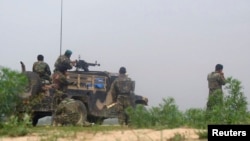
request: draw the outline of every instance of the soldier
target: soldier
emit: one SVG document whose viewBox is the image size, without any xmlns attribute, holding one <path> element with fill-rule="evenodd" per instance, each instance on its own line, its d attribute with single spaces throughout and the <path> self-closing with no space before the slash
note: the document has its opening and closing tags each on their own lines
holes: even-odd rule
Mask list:
<svg viewBox="0 0 250 141">
<path fill-rule="evenodd" d="M 76 61 L 71 61 L 70 58 L 72 54 L 72 51 L 70 50 L 66 50 L 64 54 L 65 55 L 60 55 L 56 61 L 54 67 L 55 67 L 55 71 L 59 71 L 63 73 L 68 70 L 72 69 L 72 68 L 76 63 Z"/>
<path fill-rule="evenodd" d="M 66 50 L 64 54 L 64 55 L 59 56 L 55 63 L 55 70 L 52 76 L 52 80 L 54 88 L 57 90 L 55 96 L 54 95 L 54 100 L 55 104 L 59 104 L 58 100 L 59 102 L 61 95 L 61 94 L 65 93 L 67 89 L 67 86 L 70 84 L 67 79 L 67 71 L 68 69 L 72 69 L 72 65 L 73 66 L 75 62 L 70 60 L 71 54 L 72 56 L 72 51 L 68 50 Z M 54 105 L 55 107 L 57 106 L 55 105 Z"/>
<path fill-rule="evenodd" d="M 57 107 L 55 111 L 54 122 L 55 120 L 55 125 L 58 126 L 58 124 L 63 126 L 64 125 L 72 125 L 87 126 L 91 126 L 91 123 L 90 123 L 86 121 L 87 117 L 86 113 L 87 113 L 86 107 L 84 105 L 81 101 L 72 99 L 67 97 L 67 95 L 63 95 L 62 97 L 62 101 L 60 103 Z"/>
<path fill-rule="evenodd" d="M 223 65 L 219 64 L 218 63 L 215 67 L 215 71 L 208 74 L 207 78 L 208 82 L 209 92 L 209 96 L 207 104 L 207 108 L 208 110 L 212 108 L 215 104 L 219 104 L 223 102 L 223 98 L 222 93 L 223 93 L 222 88 L 222 86 L 226 84 L 226 82 L 223 71 Z M 214 98 L 210 97 L 213 96 Z"/>
<path fill-rule="evenodd" d="M 53 87 L 57 90 L 62 92 L 66 92 L 67 88 L 67 87 L 69 84 L 69 83 L 67 79 L 66 72 L 57 71 L 53 73 L 52 77 Z"/>
<path fill-rule="evenodd" d="M 134 81 L 131 80 L 126 74 L 126 69 L 125 67 L 121 67 L 119 71 L 119 74 L 118 78 L 116 78 L 112 84 L 110 89 L 111 93 L 116 99 L 117 104 L 118 120 L 120 125 L 128 125 L 129 121 L 129 117 L 125 110 L 130 106 L 134 107 L 133 106 L 133 96 L 131 96 L 135 93 L 133 93 L 135 85 Z"/>
<path fill-rule="evenodd" d="M 66 70 L 64 70 L 64 72 L 61 70 L 54 72 L 52 76 L 52 84 L 53 82 L 52 86 L 55 90 L 53 98 L 53 106 L 55 109 L 60 102 L 62 98 L 61 98 L 63 94 L 66 94 L 67 90 L 69 84 L 74 84 L 74 82 L 69 82 L 67 79 Z"/>
<path fill-rule="evenodd" d="M 39 75 L 42 80 L 47 80 L 50 84 L 51 80 L 50 75 L 51 75 L 51 71 L 49 65 L 45 62 L 44 61 L 44 56 L 40 54 L 37 56 L 37 62 L 34 63 L 32 68 L 33 72 L 35 72 Z"/>
</svg>

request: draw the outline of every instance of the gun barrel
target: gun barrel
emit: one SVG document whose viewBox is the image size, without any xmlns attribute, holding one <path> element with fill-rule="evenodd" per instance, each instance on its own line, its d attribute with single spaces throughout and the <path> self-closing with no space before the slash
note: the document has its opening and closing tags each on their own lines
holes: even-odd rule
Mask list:
<svg viewBox="0 0 250 141">
<path fill-rule="evenodd" d="M 87 63 L 89 67 L 90 66 L 100 66 L 100 64 L 94 63 Z"/>
</svg>

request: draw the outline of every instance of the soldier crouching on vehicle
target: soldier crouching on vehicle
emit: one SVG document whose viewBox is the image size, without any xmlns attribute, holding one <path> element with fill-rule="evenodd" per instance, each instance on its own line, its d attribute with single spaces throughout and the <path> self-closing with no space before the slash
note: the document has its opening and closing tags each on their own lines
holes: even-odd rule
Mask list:
<svg viewBox="0 0 250 141">
<path fill-rule="evenodd" d="M 52 116 L 52 125 L 57 126 L 59 125 L 57 124 L 64 125 L 73 125 L 88 126 L 92 125 L 90 123 L 86 121 L 87 117 L 87 111 L 85 107 L 81 101 L 72 99 L 68 97 L 67 96 L 66 92 L 67 92 L 68 85 L 73 83 L 75 82 L 69 82 L 67 78 L 67 70 L 71 70 L 75 62 L 70 60 L 72 53 L 70 50 L 66 50 L 64 54 L 64 55 L 59 56 L 56 62 L 55 63 L 55 70 L 52 76 L 52 80 L 54 88 L 55 88 L 55 92 L 53 100 L 53 104 L 54 110 Z"/>
<path fill-rule="evenodd" d="M 111 86 L 110 90 L 112 95 L 116 97 L 117 107 L 118 117 L 118 121 L 120 125 L 128 125 L 130 121 L 129 122 L 129 117 L 125 110 L 129 107 L 131 106 L 134 107 L 133 101 L 133 97 L 135 84 L 126 74 L 126 69 L 125 67 L 121 67 L 119 70 L 119 74 L 118 78 L 115 79 Z"/>
<path fill-rule="evenodd" d="M 72 99 L 67 97 L 67 95 L 63 95 L 62 98 L 63 99 L 59 104 L 56 109 L 55 112 L 54 118 L 55 126 L 61 125 L 62 126 L 66 125 L 81 126 L 91 126 L 92 124 L 86 121 L 87 117 L 86 112 L 87 114 L 87 111 L 85 107 L 81 101 Z"/>
<path fill-rule="evenodd" d="M 67 70 L 72 69 L 72 67 L 74 64 L 74 62 L 70 60 L 71 54 L 72 56 L 72 51 L 70 50 L 66 50 L 64 54 L 65 55 L 60 55 L 57 59 L 54 66 L 55 66 L 55 68 L 54 72 L 52 76 L 52 81 L 53 85 L 56 90 L 54 97 L 53 104 L 54 107 L 56 107 L 59 103 L 62 94 L 65 93 L 66 93 L 67 88 L 70 83 L 67 79 Z"/>
</svg>

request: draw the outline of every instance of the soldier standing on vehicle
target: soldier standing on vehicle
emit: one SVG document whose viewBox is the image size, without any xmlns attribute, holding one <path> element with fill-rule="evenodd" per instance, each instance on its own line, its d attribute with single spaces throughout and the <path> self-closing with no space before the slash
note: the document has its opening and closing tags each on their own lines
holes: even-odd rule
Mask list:
<svg viewBox="0 0 250 141">
<path fill-rule="evenodd" d="M 129 117 L 125 110 L 129 107 L 131 106 L 133 107 L 133 93 L 135 85 L 134 81 L 131 80 L 126 74 L 126 69 L 125 67 L 121 67 L 119 70 L 119 74 L 118 78 L 116 78 L 112 84 L 110 89 L 111 93 L 115 98 L 116 96 L 117 107 L 118 117 L 118 121 L 120 125 L 128 125 L 129 121 Z"/>
<path fill-rule="evenodd" d="M 71 61 L 70 58 L 72 54 L 72 51 L 68 50 L 66 50 L 64 54 L 64 55 L 59 56 L 57 60 L 56 61 L 54 66 L 55 66 L 54 74 L 52 76 L 53 84 L 55 84 L 55 88 L 60 91 L 65 92 L 69 83 L 67 80 L 67 70 L 73 69 L 71 68 L 75 65 L 76 61 Z"/>
<path fill-rule="evenodd" d="M 207 104 L 207 109 L 210 110 L 214 105 L 219 104 L 223 102 L 223 93 L 222 86 L 226 84 L 226 82 L 223 71 L 223 65 L 219 64 L 218 63 L 215 67 L 215 71 L 208 74 L 207 78 L 208 82 L 209 92 L 209 96 Z M 215 98 L 211 99 L 211 97 L 212 96 Z"/>
<path fill-rule="evenodd" d="M 32 68 L 33 72 L 35 72 L 39 75 L 42 80 L 46 80 L 50 82 L 49 83 L 51 82 L 51 76 L 50 78 L 51 72 L 49 65 L 45 62 L 44 61 L 44 56 L 40 54 L 37 56 L 37 62 L 34 63 Z"/>
<path fill-rule="evenodd" d="M 71 61 L 70 58 L 72 54 L 72 51 L 70 50 L 66 50 L 64 54 L 65 55 L 60 55 L 56 61 L 54 67 L 55 67 L 55 71 L 59 71 L 63 73 L 68 70 L 72 69 L 72 68 L 76 63 L 76 61 Z"/>
</svg>

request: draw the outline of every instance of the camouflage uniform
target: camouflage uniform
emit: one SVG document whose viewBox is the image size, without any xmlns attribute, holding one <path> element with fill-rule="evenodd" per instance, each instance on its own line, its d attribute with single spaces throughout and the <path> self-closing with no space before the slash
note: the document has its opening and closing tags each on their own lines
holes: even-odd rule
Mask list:
<svg viewBox="0 0 250 141">
<path fill-rule="evenodd" d="M 87 115 L 86 116 L 87 111 L 85 107 L 81 101 L 72 99 L 70 98 L 64 98 L 57 107 L 55 113 L 55 118 L 54 116 L 55 124 L 58 125 L 58 124 L 65 125 L 76 125 L 85 126 L 92 125 L 86 121 Z"/>
<path fill-rule="evenodd" d="M 51 81 L 50 74 L 51 76 L 51 71 L 49 65 L 46 63 L 42 61 L 38 61 L 33 64 L 33 69 L 32 67 L 33 72 L 35 72 L 39 75 L 42 80 L 48 80 L 49 82 Z"/>
<path fill-rule="evenodd" d="M 60 90 L 58 91 L 66 92 L 67 88 L 68 84 L 69 86 L 69 81 L 68 83 L 66 72 L 65 73 L 59 72 L 61 71 L 55 71 L 57 72 L 53 73 L 52 77 L 52 81 L 54 85 L 55 89 Z"/>
<path fill-rule="evenodd" d="M 61 55 L 61 57 L 60 55 L 56 61 L 54 67 L 55 65 L 55 71 L 59 71 L 64 72 L 70 69 L 72 69 L 72 64 L 70 58 L 65 55 Z"/>
<path fill-rule="evenodd" d="M 65 74 L 61 73 L 60 71 L 56 71 L 52 76 L 52 80 L 53 86 L 55 90 L 53 97 L 53 109 L 56 109 L 58 105 L 62 100 L 62 97 L 66 92 L 68 84 L 68 82 Z M 54 120 L 55 114 L 55 110 L 52 114 L 52 122 L 56 121 Z M 53 122 L 52 124 L 54 124 Z"/>
<path fill-rule="evenodd" d="M 209 90 L 209 96 L 207 104 L 207 109 L 211 109 L 212 106 L 216 104 L 222 103 L 223 99 L 222 100 L 223 96 L 221 95 L 223 91 L 222 90 L 222 85 L 225 85 L 226 81 L 223 75 L 222 75 L 218 72 L 216 71 L 214 72 L 209 73 L 207 77 Z M 213 96 L 214 97 L 212 101 L 211 96 Z"/>
<path fill-rule="evenodd" d="M 54 92 L 53 103 L 53 109 L 55 109 L 52 114 L 52 124 L 55 125 L 59 124 L 64 125 L 77 125 L 90 126 L 91 124 L 86 121 L 87 113 L 86 109 L 85 107 L 81 101 L 68 98 L 67 97 L 66 92 L 67 90 L 67 86 L 70 84 L 67 79 L 66 70 L 65 72 L 61 72 L 60 70 L 55 72 L 54 73 L 52 76 L 52 81 L 56 90 L 55 94 Z"/>
<path fill-rule="evenodd" d="M 125 110 L 127 108 L 131 106 L 134 107 L 133 102 L 133 97 L 134 85 L 134 81 L 132 81 L 128 76 L 124 74 L 120 74 L 116 80 L 115 79 L 111 86 L 111 92 L 114 98 L 115 96 L 117 104 L 118 120 L 120 125 L 127 125 L 129 122 L 129 117 Z"/>
<path fill-rule="evenodd" d="M 60 72 L 61 71 L 55 71 L 57 72 L 53 73 L 52 78 L 53 87 L 55 88 L 55 93 L 53 99 L 54 103 L 53 101 L 53 107 L 56 107 L 59 103 L 61 100 L 61 98 L 62 94 L 66 93 L 67 89 L 67 87 L 69 83 L 67 80 L 66 75 Z"/>
</svg>

